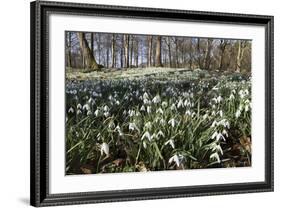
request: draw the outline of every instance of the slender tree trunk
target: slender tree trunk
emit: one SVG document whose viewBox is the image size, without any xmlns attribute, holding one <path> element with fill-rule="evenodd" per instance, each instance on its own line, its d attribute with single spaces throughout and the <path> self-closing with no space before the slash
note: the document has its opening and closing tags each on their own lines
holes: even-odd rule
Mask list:
<svg viewBox="0 0 281 208">
<path fill-rule="evenodd" d="M 237 56 L 236 59 L 236 72 L 241 72 L 241 63 L 243 58 L 245 47 L 246 45 L 244 44 L 246 43 L 240 40 L 238 42 Z"/>
<path fill-rule="evenodd" d="M 94 52 L 94 33 L 91 33 L 90 36 L 90 49 L 92 50 L 93 54 L 94 55 L 95 55 Z"/>
<path fill-rule="evenodd" d="M 67 43 L 68 47 L 67 60 L 67 65 L 68 67 L 72 67 L 72 61 L 71 58 L 72 60 L 71 55 L 72 57 L 71 50 L 71 43 L 72 45 L 71 38 L 71 32 L 68 32 L 68 45 Z"/>
<path fill-rule="evenodd" d="M 135 37 L 131 36 L 130 41 L 131 41 L 130 48 L 130 67 L 132 67 L 133 59 L 133 52 L 134 42 L 134 38 Z"/>
<path fill-rule="evenodd" d="M 162 40 L 161 36 L 157 36 L 156 41 L 156 58 L 155 56 L 156 61 L 155 66 L 158 67 L 162 67 L 163 65 L 162 66 L 161 54 L 161 50 Z"/>
<path fill-rule="evenodd" d="M 101 41 L 100 35 L 99 33 L 97 40 L 98 54 L 98 61 L 100 64 L 101 54 L 101 43 L 100 45 Z M 94 51 L 94 46 L 93 49 Z"/>
<path fill-rule="evenodd" d="M 89 45 L 85 37 L 85 34 L 79 31 L 77 36 L 78 36 L 80 47 L 82 51 L 82 53 L 84 58 L 85 68 L 94 70 L 98 70 L 99 68 L 99 67 L 96 61 L 92 51 L 89 47 Z"/>
<path fill-rule="evenodd" d="M 179 39 L 175 38 L 175 67 L 178 68 L 179 66 L 178 67 L 179 63 L 179 61 L 178 58 L 179 60 L 178 53 L 178 40 Z"/>
<path fill-rule="evenodd" d="M 172 67 L 172 63 L 171 50 L 171 46 L 170 39 L 171 38 L 167 37 L 166 42 L 168 49 L 169 64 L 170 69 Z"/>
<path fill-rule="evenodd" d="M 152 36 L 147 36 L 148 46 L 148 51 L 147 62 L 147 66 L 150 67 L 152 66 L 151 62 L 152 58 Z"/>
<path fill-rule="evenodd" d="M 112 34 L 111 45 L 111 49 L 112 59 L 111 68 L 114 68 L 115 66 L 115 36 L 116 35 Z"/>
<path fill-rule="evenodd" d="M 109 47 L 107 47 L 106 50 L 106 67 L 109 68 Z"/>
<path fill-rule="evenodd" d="M 135 46 L 134 50 L 135 48 L 134 53 L 135 56 L 134 57 L 135 62 L 135 66 L 138 67 L 138 54 L 139 56 L 138 52 L 139 54 L 138 47 L 138 43 L 139 45 L 138 40 L 136 37 L 135 42 Z"/>
<path fill-rule="evenodd" d="M 206 48 L 205 48 L 204 63 L 204 69 L 209 70 L 210 66 L 210 57 L 212 45 L 212 41 L 214 40 L 210 39 L 207 39 Z"/>
<path fill-rule="evenodd" d="M 124 51 L 123 53 L 124 49 L 124 46 L 123 48 L 124 44 L 124 38 L 121 38 L 121 43 L 120 56 L 120 67 L 123 68 L 124 67 L 123 62 L 123 58 L 124 54 L 123 56 Z"/>
<path fill-rule="evenodd" d="M 124 47 L 125 57 L 125 61 L 124 65 L 126 69 L 127 68 L 129 67 L 129 35 L 126 35 L 125 33 L 124 38 Z"/>
<path fill-rule="evenodd" d="M 202 69 L 203 67 L 201 56 L 202 56 L 200 48 L 200 43 L 201 39 L 199 38 L 197 38 L 197 48 L 196 46 L 197 52 L 197 56 L 198 56 L 197 60 L 199 68 Z"/>
</svg>

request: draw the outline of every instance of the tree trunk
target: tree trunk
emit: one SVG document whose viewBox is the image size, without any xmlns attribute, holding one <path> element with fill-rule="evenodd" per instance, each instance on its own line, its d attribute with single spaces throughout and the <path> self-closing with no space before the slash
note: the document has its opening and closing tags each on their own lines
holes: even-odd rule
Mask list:
<svg viewBox="0 0 281 208">
<path fill-rule="evenodd" d="M 219 67 L 219 71 L 225 70 L 224 69 L 224 55 L 226 47 L 228 43 L 227 41 L 222 39 L 221 41 L 220 39 L 220 46 L 219 46 L 221 51 L 220 62 Z"/>
<path fill-rule="evenodd" d="M 72 45 L 71 40 L 71 32 L 68 32 L 68 42 L 67 46 L 68 44 L 67 57 L 67 65 L 68 67 L 72 67 L 72 63 L 70 62 L 72 62 L 71 57 L 71 43 Z"/>
<path fill-rule="evenodd" d="M 125 61 L 124 65 L 126 69 L 127 68 L 129 67 L 129 36 L 125 34 L 124 37 L 124 47 L 125 57 Z"/>
<path fill-rule="evenodd" d="M 124 54 L 123 56 L 124 51 L 123 53 L 124 47 L 123 48 L 124 44 L 124 38 L 121 38 L 121 45 L 120 49 L 121 47 L 120 52 L 120 67 L 123 68 L 124 67 L 123 62 L 123 58 Z"/>
<path fill-rule="evenodd" d="M 90 48 L 92 51 L 94 56 L 94 33 L 91 33 L 90 38 Z"/>
<path fill-rule="evenodd" d="M 106 50 L 106 67 L 109 68 L 109 47 L 107 47 Z"/>
<path fill-rule="evenodd" d="M 111 68 L 114 68 L 115 66 L 115 36 L 116 35 L 112 34 L 111 45 L 111 49 L 112 59 Z"/>
<path fill-rule="evenodd" d="M 84 58 L 85 66 L 85 68 L 93 70 L 98 70 L 99 68 L 99 67 L 95 59 L 92 51 L 89 47 L 89 45 L 85 37 L 85 34 L 81 32 L 78 32 L 78 37 L 81 50 L 82 48 L 82 53 Z"/>
<path fill-rule="evenodd" d="M 246 45 L 247 44 L 243 41 L 239 40 L 238 43 L 237 55 L 236 60 L 236 72 L 241 72 L 241 63 L 243 58 L 244 52 Z"/>
<path fill-rule="evenodd" d="M 135 62 L 135 66 L 138 67 L 138 43 L 139 45 L 138 40 L 136 37 L 135 42 L 134 55 L 135 55 L 134 58 Z"/>
<path fill-rule="evenodd" d="M 168 38 L 167 43 L 168 49 L 169 63 L 169 67 L 171 68 L 172 67 L 172 63 L 171 50 L 170 38 Z"/>
<path fill-rule="evenodd" d="M 156 58 L 155 56 L 156 61 L 155 66 L 158 67 L 162 67 L 163 65 L 162 66 L 161 53 L 161 36 L 157 36 L 156 47 Z"/>
<path fill-rule="evenodd" d="M 206 48 L 205 48 L 204 63 L 204 69 L 209 70 L 210 66 L 210 57 L 212 46 L 212 44 L 213 40 L 211 39 L 207 39 Z"/>
<path fill-rule="evenodd" d="M 151 62 L 152 58 L 152 36 L 147 36 L 148 46 L 148 51 L 147 62 L 147 66 L 150 67 L 152 66 Z"/>
<path fill-rule="evenodd" d="M 203 65 L 201 57 L 202 53 L 201 55 L 200 43 L 201 39 L 199 38 L 197 38 L 197 48 L 196 46 L 197 52 L 197 56 L 198 56 L 197 60 L 199 68 L 202 69 L 203 67 Z"/>
<path fill-rule="evenodd" d="M 130 41 L 131 41 L 130 48 L 130 65 L 128 66 L 132 67 L 133 59 L 133 49 L 134 45 L 133 40 L 134 42 L 134 38 L 135 37 L 131 36 Z"/>
</svg>

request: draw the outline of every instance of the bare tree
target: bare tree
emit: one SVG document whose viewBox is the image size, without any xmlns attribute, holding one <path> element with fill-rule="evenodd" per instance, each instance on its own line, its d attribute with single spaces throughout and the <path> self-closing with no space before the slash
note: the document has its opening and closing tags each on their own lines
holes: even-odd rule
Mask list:
<svg viewBox="0 0 281 208">
<path fill-rule="evenodd" d="M 115 38 L 115 34 L 112 34 L 111 41 L 111 50 L 112 58 L 111 67 L 114 68 L 115 66 L 115 61 L 116 57 L 115 52 L 115 40 L 116 42 Z"/>
<path fill-rule="evenodd" d="M 138 56 L 139 52 L 139 42 L 138 37 L 135 37 L 134 52 L 134 54 L 135 66 L 138 67 L 138 60 L 139 56 L 138 58 L 139 54 Z"/>
<path fill-rule="evenodd" d="M 124 45 L 125 59 L 125 65 L 124 63 L 125 68 L 128 68 L 129 66 L 129 35 L 125 34 L 124 35 Z"/>
<path fill-rule="evenodd" d="M 156 58 L 155 65 L 157 67 L 162 67 L 163 65 L 162 66 L 161 53 L 162 38 L 161 36 L 157 36 L 156 41 L 156 55 L 155 60 Z"/>
<path fill-rule="evenodd" d="M 150 67 L 152 66 L 152 43 L 153 39 L 151 35 L 147 36 L 148 47 L 147 60 L 147 66 Z"/>
<path fill-rule="evenodd" d="M 204 58 L 204 65 L 203 63 L 204 69 L 209 70 L 211 61 L 211 54 L 213 39 L 209 38 L 206 40 L 206 44 Z"/>
<path fill-rule="evenodd" d="M 236 72 L 240 72 L 241 70 L 241 62 L 243 58 L 244 53 L 246 45 L 246 41 L 238 40 L 238 47 L 237 51 L 236 64 Z"/>
<path fill-rule="evenodd" d="M 67 33 L 69 34 L 65 34 L 69 37 L 66 38 L 67 44 L 66 43 L 67 47 L 67 65 L 68 67 L 72 67 L 72 63 L 71 46 L 72 43 L 71 38 L 71 32 Z"/>
<path fill-rule="evenodd" d="M 226 48 L 229 43 L 229 41 L 224 39 L 220 39 L 219 47 L 220 51 L 220 60 L 219 69 L 220 71 L 224 70 L 224 57 Z"/>
<path fill-rule="evenodd" d="M 89 45 L 85 37 L 85 33 L 81 32 L 78 32 L 77 34 L 79 39 L 80 47 L 83 55 L 85 66 L 88 69 L 94 70 L 98 70 L 99 68 L 99 67 L 96 61 L 92 51 L 89 47 Z"/>
</svg>

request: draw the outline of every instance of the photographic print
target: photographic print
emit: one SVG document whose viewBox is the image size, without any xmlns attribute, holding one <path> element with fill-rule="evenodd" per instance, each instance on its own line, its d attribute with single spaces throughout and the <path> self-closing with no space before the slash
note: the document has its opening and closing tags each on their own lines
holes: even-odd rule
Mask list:
<svg viewBox="0 0 281 208">
<path fill-rule="evenodd" d="M 251 166 L 251 52 L 252 40 L 228 39 L 209 37 L 191 37 L 139 34 L 126 34 L 74 31 L 65 31 L 65 122 L 66 160 L 65 175 L 135 172 L 216 168 L 247 167 Z"/>
<path fill-rule="evenodd" d="M 273 87 L 274 69 L 274 16 L 226 13 L 123 6 L 45 1 L 37 0 L 30 4 L 30 70 L 30 202 L 32 206 L 52 206 L 170 198 L 274 191 L 274 186 L 274 134 L 274 91 Z"/>
</svg>

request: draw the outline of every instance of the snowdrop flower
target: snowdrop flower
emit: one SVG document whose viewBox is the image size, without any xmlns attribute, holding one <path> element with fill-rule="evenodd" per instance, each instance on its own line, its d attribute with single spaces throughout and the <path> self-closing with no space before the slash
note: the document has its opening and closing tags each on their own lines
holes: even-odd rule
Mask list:
<svg viewBox="0 0 281 208">
<path fill-rule="evenodd" d="M 175 127 L 176 123 L 175 119 L 173 118 L 169 120 L 168 123 L 169 124 L 173 127 Z"/>
<path fill-rule="evenodd" d="M 214 159 L 217 160 L 218 163 L 222 162 L 221 161 L 219 156 L 217 152 L 214 153 L 210 155 L 210 159 Z"/>
<path fill-rule="evenodd" d="M 120 103 L 117 99 L 115 102 L 116 105 L 120 105 Z"/>
<path fill-rule="evenodd" d="M 164 138 L 164 134 L 160 129 L 158 133 L 157 134 L 158 139 L 160 136 Z"/>
<path fill-rule="evenodd" d="M 220 145 L 215 143 L 211 145 L 212 149 L 212 151 L 220 152 L 221 155 L 223 155 L 223 151 Z"/>
<path fill-rule="evenodd" d="M 135 123 L 129 123 L 129 130 L 134 131 L 135 130 L 139 131 L 139 130 Z"/>
<path fill-rule="evenodd" d="M 110 115 L 110 113 L 108 112 L 104 112 L 104 116 L 107 117 L 111 116 Z"/>
<path fill-rule="evenodd" d="M 135 111 L 133 110 L 129 110 L 128 113 L 130 117 L 136 116 L 135 115 Z"/>
<path fill-rule="evenodd" d="M 74 113 L 74 110 L 71 106 L 68 111 L 68 113 Z"/>
<path fill-rule="evenodd" d="M 235 114 L 235 117 L 238 118 L 240 117 L 241 113 L 240 109 L 239 111 L 238 109 Z"/>
<path fill-rule="evenodd" d="M 166 108 L 168 105 L 169 104 L 165 101 L 163 101 L 161 105 L 162 105 L 163 108 Z"/>
<path fill-rule="evenodd" d="M 220 133 L 218 133 L 217 131 L 213 133 L 211 137 L 212 139 L 216 139 L 216 141 L 220 141 L 218 140 L 223 139 L 225 142 L 225 137 Z"/>
<path fill-rule="evenodd" d="M 151 129 L 152 125 L 152 123 L 150 121 L 148 122 L 144 125 L 145 128 L 150 129 Z"/>
<path fill-rule="evenodd" d="M 147 106 L 147 113 L 151 113 L 151 106 Z"/>
<path fill-rule="evenodd" d="M 118 124 L 114 130 L 116 131 L 120 131 L 121 129 L 119 125 Z"/>
<path fill-rule="evenodd" d="M 85 110 L 85 108 L 88 112 L 90 109 L 90 105 L 88 103 L 83 106 L 83 110 Z"/>
<path fill-rule="evenodd" d="M 88 103 L 92 104 L 91 103 L 95 101 L 91 98 L 88 100 Z"/>
<path fill-rule="evenodd" d="M 157 95 L 153 98 L 152 102 L 156 104 L 160 103 L 161 101 L 161 99 L 159 95 Z"/>
<path fill-rule="evenodd" d="M 164 113 L 162 109 L 160 108 L 159 107 L 156 111 L 156 113 L 164 114 L 162 113 Z"/>
<path fill-rule="evenodd" d="M 177 107 L 178 109 L 182 107 L 184 107 L 184 104 L 181 98 L 178 102 Z"/>
<path fill-rule="evenodd" d="M 99 94 L 94 91 L 92 93 L 93 98 L 94 97 L 99 97 Z"/>
<path fill-rule="evenodd" d="M 212 127 L 213 127 L 217 126 L 217 122 L 218 121 L 214 120 L 211 126 Z"/>
<path fill-rule="evenodd" d="M 211 138 L 214 139 L 217 137 L 218 133 L 216 130 L 212 135 Z"/>
<path fill-rule="evenodd" d="M 172 164 L 170 163 L 175 162 L 178 167 L 180 166 L 180 164 L 184 157 L 183 156 L 179 154 L 179 155 L 176 154 L 169 159 L 169 164 Z"/>
<path fill-rule="evenodd" d="M 217 102 L 220 103 L 223 99 L 220 95 L 217 97 Z"/>
<path fill-rule="evenodd" d="M 222 120 L 218 122 L 218 126 L 219 125 L 225 126 L 224 127 L 229 129 L 230 128 L 230 124 L 229 121 L 225 120 L 227 119 L 222 119 Z"/>
<path fill-rule="evenodd" d="M 162 125 L 165 125 L 166 123 L 166 121 L 162 118 L 160 121 L 161 126 Z"/>
<path fill-rule="evenodd" d="M 189 107 L 187 106 L 191 106 L 190 100 L 189 102 L 187 99 L 184 101 L 184 106 Z"/>
<path fill-rule="evenodd" d="M 147 131 L 146 131 L 141 138 L 141 140 L 145 139 L 146 137 L 150 142 L 151 140 L 151 136 L 149 132 Z"/>
<path fill-rule="evenodd" d="M 109 108 L 106 104 L 103 108 L 104 111 L 107 112 L 109 111 Z"/>
<path fill-rule="evenodd" d="M 231 94 L 229 98 L 229 100 L 233 100 L 235 98 L 233 94 Z"/>
<path fill-rule="evenodd" d="M 166 143 L 165 141 L 165 145 L 170 144 L 170 146 L 174 149 L 175 148 L 174 141 L 173 139 L 169 139 Z"/>
<path fill-rule="evenodd" d="M 93 113 L 89 110 L 88 112 L 87 110 L 87 116 L 93 115 L 91 114 Z"/>
<path fill-rule="evenodd" d="M 107 157 L 108 155 L 109 157 L 109 145 L 108 144 L 104 142 L 103 144 L 102 142 L 101 149 L 101 154 L 102 156 L 104 152 L 105 153 Z"/>
<path fill-rule="evenodd" d="M 143 106 L 140 108 L 140 111 L 145 111 L 145 106 L 141 105 Z"/>
<path fill-rule="evenodd" d="M 82 109 L 82 105 L 80 103 L 77 105 L 77 109 Z"/>
<path fill-rule="evenodd" d="M 83 114 L 81 113 L 83 112 L 79 109 L 78 111 L 77 109 L 77 115 Z"/>
<path fill-rule="evenodd" d="M 208 114 L 207 113 L 203 115 L 203 119 L 206 120 L 208 118 Z"/>
<path fill-rule="evenodd" d="M 221 109 L 220 112 L 219 110 L 217 114 L 219 114 L 221 118 L 223 115 L 223 113 Z"/>
<path fill-rule="evenodd" d="M 147 147 L 146 141 L 143 141 L 143 146 L 145 150 Z"/>
<path fill-rule="evenodd" d="M 143 99 L 146 100 L 144 99 L 149 99 L 149 97 L 147 93 L 146 92 L 143 94 Z"/>
<path fill-rule="evenodd" d="M 228 134 L 226 130 L 224 129 L 223 128 L 222 134 L 226 136 L 227 138 L 228 136 Z"/>
<path fill-rule="evenodd" d="M 245 106 L 245 110 L 246 112 L 249 111 L 249 104 L 246 104 Z"/>
<path fill-rule="evenodd" d="M 123 112 L 123 116 L 126 116 L 127 115 L 127 111 L 125 109 Z"/>
<path fill-rule="evenodd" d="M 97 118 L 100 114 L 100 110 L 98 108 L 97 111 L 96 109 L 94 113 Z"/>
<path fill-rule="evenodd" d="M 185 114 L 190 116 L 191 115 L 191 111 L 189 110 L 188 109 L 185 113 Z"/>
<path fill-rule="evenodd" d="M 113 121 L 110 121 L 108 125 L 108 126 L 110 129 L 114 129 L 115 127 L 115 125 Z"/>
<path fill-rule="evenodd" d="M 151 101 L 147 99 L 144 99 L 143 102 L 145 105 L 150 105 L 151 103 Z"/>
<path fill-rule="evenodd" d="M 176 110 L 177 109 L 175 104 L 171 104 L 173 105 L 169 108 L 172 110 Z"/>
</svg>

